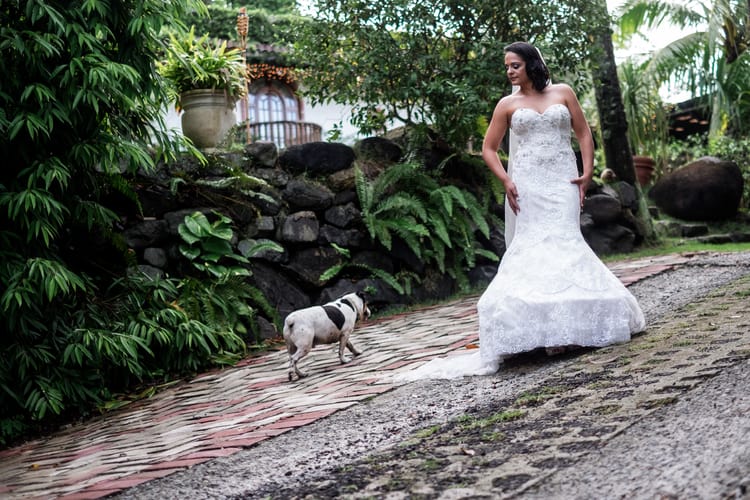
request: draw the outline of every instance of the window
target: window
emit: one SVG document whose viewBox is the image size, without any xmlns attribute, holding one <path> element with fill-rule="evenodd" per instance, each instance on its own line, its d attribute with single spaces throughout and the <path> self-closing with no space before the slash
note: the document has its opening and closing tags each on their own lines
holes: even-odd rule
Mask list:
<svg viewBox="0 0 750 500">
<path fill-rule="evenodd" d="M 301 120 L 298 100 L 290 88 L 285 85 L 274 82 L 270 82 L 256 88 L 251 88 L 248 98 L 248 118 L 251 123 L 289 121 L 296 122 Z"/>
</svg>

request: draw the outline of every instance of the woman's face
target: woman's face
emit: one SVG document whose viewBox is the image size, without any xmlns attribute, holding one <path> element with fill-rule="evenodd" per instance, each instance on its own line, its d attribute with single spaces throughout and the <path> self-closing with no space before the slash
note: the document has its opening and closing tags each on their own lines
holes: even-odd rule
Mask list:
<svg viewBox="0 0 750 500">
<path fill-rule="evenodd" d="M 529 79 L 526 73 L 526 66 L 524 61 L 520 55 L 510 51 L 505 53 L 505 65 L 506 73 L 512 85 L 520 85 Z"/>
</svg>

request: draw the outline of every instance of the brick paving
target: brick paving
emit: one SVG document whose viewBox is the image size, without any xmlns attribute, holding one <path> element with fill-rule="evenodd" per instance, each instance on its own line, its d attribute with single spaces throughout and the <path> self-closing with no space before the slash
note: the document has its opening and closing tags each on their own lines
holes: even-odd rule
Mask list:
<svg viewBox="0 0 750 500">
<path fill-rule="evenodd" d="M 292 383 L 287 382 L 287 356 L 285 351 L 275 351 L 247 359 L 234 367 L 210 372 L 164 390 L 152 397 L 45 437 L 0 452 L 0 498 L 41 498 L 86 499 L 100 498 L 215 458 L 229 455 L 290 430 L 310 423 L 394 388 L 396 383 L 387 375 L 412 369 L 430 359 L 467 348 L 477 341 L 476 297 L 468 297 L 448 303 L 361 324 L 352 337 L 353 343 L 365 353 L 346 365 L 339 364 L 334 345 L 318 347 L 302 361 L 301 367 L 315 375 Z M 612 263 L 608 266 L 627 285 L 685 264 L 692 259 L 692 255 L 671 255 Z"/>
</svg>

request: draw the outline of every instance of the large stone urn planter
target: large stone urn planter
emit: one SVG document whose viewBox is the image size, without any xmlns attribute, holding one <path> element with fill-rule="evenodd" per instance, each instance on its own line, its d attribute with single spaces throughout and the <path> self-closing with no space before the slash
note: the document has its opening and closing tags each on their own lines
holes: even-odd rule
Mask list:
<svg viewBox="0 0 750 500">
<path fill-rule="evenodd" d="M 183 111 L 181 121 L 183 134 L 192 140 L 198 149 L 212 148 L 218 145 L 236 122 L 236 117 L 234 112 L 235 104 L 237 99 L 228 95 L 222 90 L 207 89 L 186 91 L 180 95 L 180 104 Z"/>
</svg>

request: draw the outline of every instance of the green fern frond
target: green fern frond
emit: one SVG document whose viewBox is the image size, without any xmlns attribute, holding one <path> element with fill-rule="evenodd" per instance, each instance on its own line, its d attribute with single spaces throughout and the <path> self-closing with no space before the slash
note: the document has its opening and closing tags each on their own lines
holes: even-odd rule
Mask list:
<svg viewBox="0 0 750 500">
<path fill-rule="evenodd" d="M 429 232 L 425 225 L 419 223 L 413 216 L 401 216 L 383 221 L 383 225 L 388 227 L 390 230 L 395 232 L 402 237 L 406 234 L 412 234 L 418 237 L 424 237 L 429 236 Z"/>
<path fill-rule="evenodd" d="M 471 204 L 471 203 L 467 206 L 467 210 L 470 216 L 476 227 L 481 233 L 485 238 L 489 238 L 490 233 L 490 229 L 489 225 L 481 208 L 476 204 Z"/>
<path fill-rule="evenodd" d="M 349 258 L 351 257 L 351 253 L 349 249 L 340 246 L 334 243 L 331 243 L 332 248 L 340 255 L 344 257 Z"/>
<path fill-rule="evenodd" d="M 446 212 L 448 216 L 453 216 L 453 198 L 452 194 L 443 187 L 437 190 L 430 194 L 430 198 L 431 202 Z"/>
<path fill-rule="evenodd" d="M 416 163 L 397 163 L 390 166 L 379 175 L 373 182 L 373 191 L 374 199 L 378 200 L 386 193 L 399 183 L 411 179 L 415 175 L 421 167 Z"/>
<path fill-rule="evenodd" d="M 321 274 L 319 278 L 319 281 L 324 283 L 328 281 L 336 276 L 346 267 L 347 263 L 341 263 L 330 267 Z"/>
<path fill-rule="evenodd" d="M 427 219 L 427 213 L 424 203 L 413 195 L 409 194 L 397 194 L 383 200 L 378 206 L 374 213 L 381 218 L 385 218 L 394 216 L 399 217 L 403 214 L 412 215 L 423 221 Z"/>
<path fill-rule="evenodd" d="M 401 295 L 405 294 L 405 290 L 393 275 L 382 269 L 364 265 L 360 265 L 360 267 L 364 267 L 366 269 L 374 276 L 382 280 Z"/>
<path fill-rule="evenodd" d="M 260 242 L 256 242 L 245 252 L 244 257 L 251 258 L 257 255 L 262 252 L 268 251 L 272 251 L 280 253 L 283 253 L 284 249 L 282 246 L 275 242 L 270 240 Z"/>
<path fill-rule="evenodd" d="M 429 220 L 428 224 L 430 225 L 433 233 L 437 235 L 444 245 L 450 248 L 453 246 L 449 232 L 448 226 L 443 218 L 438 214 L 428 219 Z M 432 238 L 433 244 L 434 246 L 434 238 Z"/>
<path fill-rule="evenodd" d="M 403 230 L 400 228 L 394 228 L 397 235 L 403 240 L 416 256 L 416 257 L 421 259 L 423 255 L 423 245 L 421 245 L 421 241 L 415 232 L 411 231 Z"/>
<path fill-rule="evenodd" d="M 494 262 L 499 262 L 500 258 L 494 252 L 487 250 L 479 248 L 474 250 L 474 252 L 477 256 L 481 256 L 490 260 Z"/>
<path fill-rule="evenodd" d="M 435 245 L 432 249 L 432 257 L 437 265 L 439 270 L 445 274 L 446 270 L 445 262 L 446 264 L 446 250 L 445 252 L 446 247 L 442 245 Z"/>
<path fill-rule="evenodd" d="M 440 189 L 450 195 L 462 208 L 467 208 L 469 201 L 467 198 L 473 198 L 473 195 L 468 191 L 462 190 L 457 187 L 452 185 L 448 185 Z"/>
<path fill-rule="evenodd" d="M 470 284 L 467 273 L 465 271 L 458 263 L 455 267 L 453 267 L 449 274 L 453 276 L 456 281 L 456 285 L 461 292 L 467 292 L 470 288 Z"/>
</svg>

